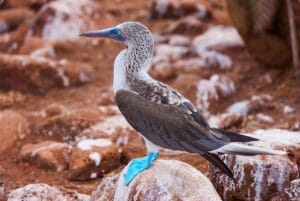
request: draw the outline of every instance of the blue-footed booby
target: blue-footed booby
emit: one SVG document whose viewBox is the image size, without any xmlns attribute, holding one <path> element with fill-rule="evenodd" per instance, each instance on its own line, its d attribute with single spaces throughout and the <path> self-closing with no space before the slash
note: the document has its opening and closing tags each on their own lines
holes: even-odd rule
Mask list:
<svg viewBox="0 0 300 201">
<path fill-rule="evenodd" d="M 238 154 L 245 155 L 268 154 L 282 154 L 286 153 L 265 148 L 260 148 L 238 143 L 239 142 L 246 142 L 255 141 L 258 139 L 232 132 L 210 127 L 194 105 L 186 98 L 173 88 L 153 78 L 147 73 L 149 69 L 154 50 L 154 42 L 151 33 L 147 27 L 140 23 L 136 22 L 126 22 L 110 28 L 82 33 L 81 36 L 92 37 L 105 37 L 114 39 L 125 44 L 127 48 L 121 51 L 115 59 L 113 85 L 115 99 L 118 107 L 130 125 L 144 137 L 148 153 L 147 157 L 132 159 L 124 176 L 126 186 L 142 171 L 150 167 L 158 156 L 161 148 L 197 153 L 201 155 L 220 169 L 231 178 L 233 178 L 233 174 L 229 168 L 224 164 L 217 154 Z"/>
</svg>

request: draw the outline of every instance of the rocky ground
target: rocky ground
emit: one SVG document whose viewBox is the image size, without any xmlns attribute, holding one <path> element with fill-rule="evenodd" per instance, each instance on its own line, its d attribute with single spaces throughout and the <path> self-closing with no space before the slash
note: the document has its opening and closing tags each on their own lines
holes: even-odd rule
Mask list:
<svg viewBox="0 0 300 201">
<path fill-rule="evenodd" d="M 35 196 L 42 200 L 114 200 L 126 195 L 129 201 L 134 197 L 140 200 L 157 200 L 161 199 L 182 200 L 188 196 L 192 200 L 210 200 L 201 196 L 207 192 L 211 200 L 221 200 L 210 183 L 202 174 L 209 176 L 219 195 L 226 200 L 300 200 L 299 186 L 300 144 L 300 79 L 294 75 L 294 69 L 289 66 L 266 67 L 254 60 L 248 53 L 241 38 L 232 26 L 223 1 L 186 0 L 178 1 L 104 0 L 100 1 L 92 0 L 34 0 L 0 0 L 0 181 L 0 200 L 29 200 Z M 139 21 L 149 26 L 154 35 L 156 45 L 151 72 L 152 76 L 169 84 L 192 100 L 212 126 L 247 133 L 263 140 L 259 144 L 290 152 L 288 156 L 259 156 L 253 157 L 223 156 L 224 161 L 234 170 L 235 184 L 198 155 L 169 151 L 162 151 L 161 159 L 170 159 L 183 161 L 193 166 L 170 160 L 160 160 L 127 190 L 118 186 L 120 182 L 118 176 L 122 170 L 131 159 L 145 154 L 145 148 L 141 137 L 131 129 L 116 107 L 112 92 L 112 63 L 122 45 L 111 40 L 79 38 L 78 34 L 86 30 L 107 27 L 129 20 Z M 152 177 L 158 173 L 171 176 L 165 178 L 179 177 L 184 183 Z M 184 170 L 190 174 L 182 175 L 177 173 Z M 152 191 L 140 191 L 142 187 Z M 173 166 L 168 172 L 165 167 Z M 178 186 L 183 185 L 179 194 Z M 198 190 L 205 185 L 206 189 Z"/>
</svg>

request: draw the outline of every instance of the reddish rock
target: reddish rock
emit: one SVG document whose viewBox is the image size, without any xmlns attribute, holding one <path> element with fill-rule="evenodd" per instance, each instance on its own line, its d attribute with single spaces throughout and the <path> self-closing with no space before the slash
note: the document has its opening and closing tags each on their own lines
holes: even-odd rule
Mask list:
<svg viewBox="0 0 300 201">
<path fill-rule="evenodd" d="M 188 16 L 170 24 L 163 32 L 163 33 L 168 34 L 172 33 L 179 34 L 190 34 L 188 35 L 194 34 L 198 34 L 202 32 L 206 29 L 206 25 L 200 20 L 195 16 Z"/>
<path fill-rule="evenodd" d="M 200 110 L 203 114 L 204 116 L 208 116 L 209 112 L 210 104 L 218 101 L 222 98 L 228 97 L 234 94 L 235 92 L 235 87 L 234 83 L 231 79 L 226 76 L 222 76 L 215 74 L 211 76 L 209 80 L 207 80 L 203 79 L 198 82 L 197 91 L 197 105 Z"/>
<path fill-rule="evenodd" d="M 53 103 L 53 104 L 48 105 L 44 110 L 46 116 L 51 117 L 55 116 L 60 115 L 66 112 L 66 108 L 62 105 L 57 103 Z"/>
<path fill-rule="evenodd" d="M 29 9 L 25 8 L 17 8 L 15 9 L 1 10 L 0 15 L 0 33 L 10 31 L 16 28 L 22 23 L 23 23 L 25 19 L 33 16 L 33 12 Z"/>
<path fill-rule="evenodd" d="M 244 120 L 244 118 L 242 114 L 238 113 L 223 113 L 223 114 L 212 116 L 210 117 L 209 122 L 208 120 L 210 126 L 213 127 L 224 129 L 229 129 L 235 127 L 240 127 Z"/>
<path fill-rule="evenodd" d="M 181 92 L 182 92 L 183 95 L 190 100 L 195 100 L 196 96 L 197 86 L 197 84 L 200 78 L 197 74 L 179 74 L 175 80 L 174 83 L 174 88 Z"/>
<path fill-rule="evenodd" d="M 300 179 L 296 179 L 292 181 L 291 181 L 290 185 L 286 188 L 282 194 L 274 197 L 269 201 L 296 201 L 300 199 Z"/>
<path fill-rule="evenodd" d="M 38 37 L 28 37 L 24 42 L 18 51 L 19 54 L 24 54 L 29 55 L 35 57 L 43 57 L 51 59 L 55 59 L 56 57 L 56 53 L 55 49 L 54 44 L 48 41 L 42 39 Z"/>
<path fill-rule="evenodd" d="M 92 193 L 91 201 L 97 201 L 104 200 L 108 201 L 119 200 L 125 201 L 134 200 L 142 200 L 171 201 L 175 200 L 182 201 L 180 200 L 201 201 L 221 201 L 220 197 L 209 180 L 200 172 L 188 164 L 174 160 L 157 160 L 152 167 L 144 171 L 135 178 L 128 186 L 124 185 L 123 175 L 127 168 L 124 168 L 120 175 L 118 180 L 114 177 L 105 179 L 93 194 Z"/>
<path fill-rule="evenodd" d="M 68 144 L 51 141 L 46 141 L 36 144 L 26 144 L 22 147 L 21 152 L 21 156 L 22 160 L 35 165 L 42 168 L 54 170 L 59 172 L 67 168 L 68 149 L 67 145 Z"/>
<path fill-rule="evenodd" d="M 15 0 L 6 0 L 6 6 L 14 8 L 15 7 L 38 7 L 52 0 L 21 0 L 23 1 Z"/>
<path fill-rule="evenodd" d="M 34 36 L 38 36 L 45 39 L 56 40 L 61 40 L 72 39 L 77 38 L 80 33 L 84 31 L 89 29 L 92 21 L 90 19 L 95 9 L 96 4 L 89 0 L 74 1 L 72 0 L 60 0 L 58 1 L 54 1 L 44 5 L 40 10 L 33 24 L 29 33 Z"/>
<path fill-rule="evenodd" d="M 42 119 L 37 127 L 37 132 L 39 132 L 43 133 L 47 135 L 67 136 L 72 137 L 80 133 L 87 128 L 89 128 L 100 120 L 99 111 L 96 111 L 92 109 L 77 109 L 75 110 L 69 111 L 65 111 L 65 112 L 61 114 L 48 117 Z M 49 111 L 48 109 L 48 113 L 49 115 Z"/>
<path fill-rule="evenodd" d="M 100 138 L 102 139 L 92 139 L 84 140 L 78 143 L 76 147 L 72 149 L 70 156 L 69 165 L 68 178 L 72 180 L 78 180 L 83 181 L 97 178 L 102 176 L 106 173 L 110 172 L 115 169 L 119 167 L 120 163 L 120 154 L 115 144 L 111 140 Z"/>
<path fill-rule="evenodd" d="M 44 92 L 52 88 L 74 86 L 79 85 L 85 83 L 89 81 L 91 77 L 91 73 L 92 69 L 88 66 L 86 64 L 70 62 L 66 60 L 61 60 L 59 61 L 47 59 L 43 57 L 36 57 L 32 56 L 18 55 L 0 54 L 0 66 L 3 66 L 0 70 L 0 85 L 2 89 L 12 89 L 25 91 L 29 91 L 33 93 L 39 93 Z"/>
<path fill-rule="evenodd" d="M 169 38 L 169 42 L 167 42 L 171 45 L 178 46 L 190 46 L 191 42 L 191 41 L 192 40 L 187 37 L 182 35 L 174 35 Z"/>
<path fill-rule="evenodd" d="M 46 184 L 40 183 L 36 183 L 38 184 L 29 184 L 23 187 L 13 190 L 8 196 L 8 201 L 25 201 L 42 200 L 53 201 L 57 200 L 66 201 L 89 201 L 90 197 L 87 195 L 81 194 L 74 191 L 65 189 L 60 187 L 53 187 Z"/>
<path fill-rule="evenodd" d="M 273 155 L 249 156 L 227 155 L 220 156 L 226 164 L 233 170 L 235 181 L 234 182 L 211 165 L 210 168 L 210 176 L 217 190 L 225 200 L 245 200 L 249 201 L 260 200 L 269 200 L 273 197 L 283 192 L 285 188 L 289 185 L 292 180 L 298 178 L 299 171 L 295 157 L 290 158 L 288 155 Z M 275 149 L 287 150 L 292 153 L 300 149 L 300 133 L 276 129 L 272 129 L 268 130 L 258 130 L 250 136 L 260 139 L 260 141 L 250 143 L 254 146 L 272 147 Z"/>
<path fill-rule="evenodd" d="M 192 0 L 186 0 L 182 1 L 174 0 L 155 0 L 154 2 L 153 0 L 150 10 L 150 17 L 154 19 L 163 18 L 177 18 L 191 14 L 196 13 L 200 14 L 203 18 L 208 16 L 208 13 L 204 5 L 200 4 L 196 1 Z"/>
<path fill-rule="evenodd" d="M 243 47 L 244 44 L 243 41 L 238 33 L 235 28 L 231 27 L 219 26 L 213 26 L 210 28 L 204 33 L 194 38 L 193 43 L 193 47 L 196 53 L 200 54 L 201 55 L 203 51 L 212 50 L 218 51 L 230 48 Z"/>
<path fill-rule="evenodd" d="M 127 164 L 131 159 L 142 157 L 146 155 L 146 148 L 144 142 L 143 137 L 135 131 L 131 129 L 127 129 L 127 130 L 115 134 L 112 138 L 116 143 L 118 145 L 119 145 L 122 156 L 122 162 L 123 164 Z"/>
<path fill-rule="evenodd" d="M 10 147 L 14 145 L 17 140 L 21 138 L 24 138 L 28 130 L 29 125 L 27 121 L 24 117 L 19 114 L 9 110 L 4 111 L 0 112 L 0 153 L 6 150 Z"/>
<path fill-rule="evenodd" d="M 96 190 L 92 192 L 91 197 L 91 201 L 113 201 L 114 199 L 114 195 L 116 184 L 118 180 L 119 176 L 117 173 L 116 175 L 108 177 L 103 178 L 102 182 L 101 183 L 97 188 Z"/>
<path fill-rule="evenodd" d="M 12 53 L 17 53 L 18 50 L 22 45 L 26 37 L 26 33 L 28 32 L 30 25 L 30 19 L 26 20 L 15 30 L 1 35 L 0 36 L 0 50 L 1 52 Z"/>
<path fill-rule="evenodd" d="M 272 97 L 268 95 L 259 95 L 257 96 L 252 96 L 250 100 L 243 100 L 235 103 L 229 106 L 226 110 L 230 113 L 239 113 L 245 116 L 251 114 L 264 111 L 271 110 L 275 109 L 276 107 L 274 103 L 272 103 Z"/>
<path fill-rule="evenodd" d="M 127 129 L 131 129 L 131 127 L 127 122 L 123 115 L 119 114 L 119 110 L 115 107 L 100 107 L 101 116 L 104 117 L 103 120 L 89 128 L 83 131 L 80 135 L 81 136 L 85 136 L 90 138 L 109 137 L 113 136 L 114 135 L 118 132 L 122 132 L 122 131 Z M 114 113 L 113 112 L 118 114 L 115 115 L 111 115 L 110 117 L 109 113 Z M 123 134 L 126 135 L 126 133 Z M 105 115 L 108 114 L 107 116 Z"/>
<path fill-rule="evenodd" d="M 18 92 L 12 91 L 8 91 L 10 92 L 0 92 L 0 109 L 8 108 L 13 106 L 24 102 L 25 100 L 26 99 L 24 95 Z"/>
</svg>

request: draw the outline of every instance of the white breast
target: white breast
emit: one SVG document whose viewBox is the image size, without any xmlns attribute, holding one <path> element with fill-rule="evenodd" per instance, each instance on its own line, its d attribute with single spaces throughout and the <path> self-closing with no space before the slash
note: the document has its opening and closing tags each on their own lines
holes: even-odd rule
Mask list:
<svg viewBox="0 0 300 201">
<path fill-rule="evenodd" d="M 129 89 L 129 88 L 126 82 L 126 65 L 124 60 L 124 56 L 125 50 L 124 50 L 120 52 L 116 58 L 114 64 L 114 70 L 113 87 L 114 92 L 115 94 L 118 90 L 125 89 Z"/>
</svg>

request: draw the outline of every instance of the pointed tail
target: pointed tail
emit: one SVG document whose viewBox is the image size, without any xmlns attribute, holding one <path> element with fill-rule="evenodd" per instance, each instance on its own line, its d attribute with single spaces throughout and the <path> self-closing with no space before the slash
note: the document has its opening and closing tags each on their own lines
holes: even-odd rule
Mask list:
<svg viewBox="0 0 300 201">
<path fill-rule="evenodd" d="M 215 153 L 215 154 L 219 153 L 228 154 L 249 155 L 256 155 L 260 154 L 265 155 L 283 155 L 287 153 L 284 151 L 274 150 L 269 148 L 261 147 L 255 147 L 243 144 L 235 143 L 237 142 L 231 142 L 233 143 L 229 143 L 217 149 L 210 151 L 211 153 Z"/>
</svg>

